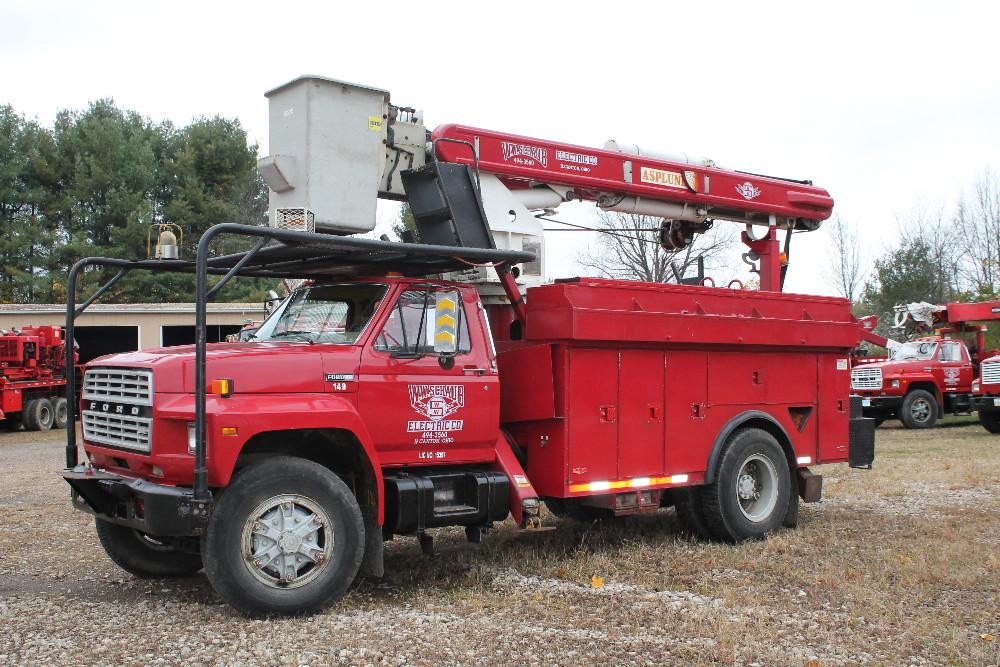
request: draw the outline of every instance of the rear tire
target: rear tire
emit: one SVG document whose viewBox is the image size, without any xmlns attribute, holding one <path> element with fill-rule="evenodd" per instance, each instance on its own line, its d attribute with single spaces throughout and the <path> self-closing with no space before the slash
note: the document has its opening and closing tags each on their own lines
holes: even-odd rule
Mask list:
<svg viewBox="0 0 1000 667">
<path fill-rule="evenodd" d="M 979 422 L 989 433 L 996 434 L 1000 434 L 1000 412 L 993 411 L 989 412 L 979 411 Z"/>
<path fill-rule="evenodd" d="M 714 536 L 705 519 L 701 503 L 699 489 L 695 487 L 684 487 L 671 490 L 673 502 L 682 531 L 701 540 L 713 540 Z"/>
<path fill-rule="evenodd" d="M 710 532 L 720 540 L 738 542 L 763 538 L 780 527 L 788 509 L 791 490 L 791 477 L 788 463 L 782 448 L 771 434 L 761 429 L 747 428 L 736 431 L 727 441 L 717 464 L 713 483 L 703 486 L 700 493 L 703 514 Z"/>
<path fill-rule="evenodd" d="M 202 567 L 201 555 L 177 550 L 173 545 L 171 538 L 158 538 L 150 536 L 128 527 L 108 522 L 98 518 L 95 522 L 97 535 L 109 558 L 122 569 L 139 578 L 168 578 L 190 576 L 198 572 Z"/>
<path fill-rule="evenodd" d="M 938 407 L 936 399 L 933 394 L 925 390 L 917 389 L 908 393 L 904 399 L 900 411 L 900 420 L 907 429 L 924 429 L 933 427 L 938 419 Z"/>
<path fill-rule="evenodd" d="M 57 429 L 63 429 L 67 428 L 68 422 L 68 403 L 66 398 L 62 397 L 59 397 L 53 400 L 53 412 L 54 416 L 53 427 Z"/>
<path fill-rule="evenodd" d="M 361 512 L 353 493 L 335 473 L 315 462 L 293 457 L 275 457 L 255 465 L 242 472 L 221 495 L 212 514 L 203 544 L 206 574 L 215 590 L 230 604 L 242 613 L 253 617 L 309 614 L 321 611 L 347 591 L 357 575 L 363 557 L 365 531 Z"/>
<path fill-rule="evenodd" d="M 36 402 L 34 399 L 22 402 L 21 421 L 26 431 L 35 431 L 40 430 L 33 420 L 34 408 Z"/>
</svg>

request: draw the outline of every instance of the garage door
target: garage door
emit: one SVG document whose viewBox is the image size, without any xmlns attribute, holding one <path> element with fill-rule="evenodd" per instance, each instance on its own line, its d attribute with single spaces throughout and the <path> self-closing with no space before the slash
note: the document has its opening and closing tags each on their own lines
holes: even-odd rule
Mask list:
<svg viewBox="0 0 1000 667">
<path fill-rule="evenodd" d="M 78 346 L 78 350 L 81 363 L 87 363 L 93 359 L 104 355 L 122 352 L 134 351 L 139 349 L 139 326 L 75 326 L 74 331 L 74 337 Z"/>
</svg>

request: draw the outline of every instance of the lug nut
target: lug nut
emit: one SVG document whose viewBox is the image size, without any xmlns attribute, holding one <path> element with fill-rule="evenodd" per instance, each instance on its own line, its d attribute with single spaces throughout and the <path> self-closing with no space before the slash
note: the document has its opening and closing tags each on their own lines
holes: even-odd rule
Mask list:
<svg viewBox="0 0 1000 667">
<path fill-rule="evenodd" d="M 326 557 L 324 553 L 320 552 L 315 555 L 314 559 L 313 559 L 316 564 L 320 563 L 324 561 Z"/>
</svg>

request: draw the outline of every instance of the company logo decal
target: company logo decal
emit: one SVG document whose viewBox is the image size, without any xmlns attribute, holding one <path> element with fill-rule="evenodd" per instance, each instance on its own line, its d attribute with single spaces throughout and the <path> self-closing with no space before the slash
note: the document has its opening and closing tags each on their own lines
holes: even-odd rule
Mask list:
<svg viewBox="0 0 1000 667">
<path fill-rule="evenodd" d="M 681 173 L 677 172 L 655 169 L 648 167 L 641 167 L 640 172 L 640 178 L 641 182 L 677 188 L 686 188 L 685 180 Z"/>
<path fill-rule="evenodd" d="M 413 433 L 421 433 L 422 437 L 415 441 L 417 445 L 432 442 L 450 442 L 448 431 L 462 431 L 464 424 L 462 419 L 447 419 L 465 406 L 465 387 L 461 385 L 421 385 L 408 385 L 410 403 L 413 410 L 426 419 L 420 420 L 408 420 L 407 431 Z"/>
<path fill-rule="evenodd" d="M 959 379 L 960 369 L 951 367 L 943 369 L 944 379 L 945 384 L 957 384 Z"/>
<path fill-rule="evenodd" d="M 520 144 L 509 142 L 502 142 L 501 145 L 504 160 L 520 165 L 529 166 L 534 166 L 539 163 L 542 167 L 548 167 L 548 149 L 543 147 Z"/>
<path fill-rule="evenodd" d="M 592 166 L 598 165 L 598 157 L 590 155 L 558 150 L 556 152 L 556 160 L 560 162 L 559 167 L 564 170 L 583 172 L 590 172 Z"/>
<path fill-rule="evenodd" d="M 744 182 L 745 183 L 740 184 L 735 187 L 736 191 L 747 200 L 751 200 L 759 196 L 761 194 L 761 190 L 748 181 Z"/>
</svg>

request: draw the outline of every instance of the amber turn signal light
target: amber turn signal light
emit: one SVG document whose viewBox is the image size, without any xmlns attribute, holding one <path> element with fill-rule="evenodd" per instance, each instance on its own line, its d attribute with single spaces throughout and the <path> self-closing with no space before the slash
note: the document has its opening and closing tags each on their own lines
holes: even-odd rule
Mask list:
<svg viewBox="0 0 1000 667">
<path fill-rule="evenodd" d="M 232 392 L 232 381 L 229 379 L 213 379 L 210 384 L 210 392 L 224 398 L 228 398 Z"/>
</svg>

